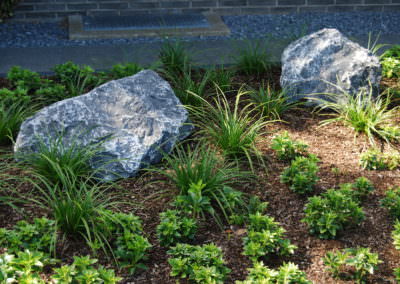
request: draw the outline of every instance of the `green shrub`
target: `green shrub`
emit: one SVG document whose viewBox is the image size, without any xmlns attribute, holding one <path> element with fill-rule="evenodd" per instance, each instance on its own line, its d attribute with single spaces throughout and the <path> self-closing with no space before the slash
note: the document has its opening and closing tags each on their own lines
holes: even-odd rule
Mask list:
<svg viewBox="0 0 400 284">
<path fill-rule="evenodd" d="M 389 210 L 390 214 L 394 217 L 396 218 L 400 218 L 400 186 L 396 188 L 390 189 L 386 191 L 386 193 L 385 197 L 381 201 L 382 206 Z"/>
<path fill-rule="evenodd" d="M 381 60 L 382 72 L 382 76 L 387 78 L 391 78 L 395 77 L 396 78 L 400 77 L 400 58 L 396 58 L 388 57 Z"/>
<path fill-rule="evenodd" d="M 18 87 L 12 90 L 11 90 L 4 88 L 0 89 L 0 100 L 5 106 L 9 106 L 15 103 L 15 102 L 24 103 L 28 103 L 31 101 L 31 97 L 28 94 L 28 90 L 24 88 Z"/>
<path fill-rule="evenodd" d="M 360 164 L 363 169 L 374 170 L 393 170 L 399 167 L 400 163 L 400 154 L 397 152 L 386 152 L 384 153 L 379 150 L 375 148 L 371 148 L 361 153 L 360 158 Z"/>
<path fill-rule="evenodd" d="M 20 251 L 28 250 L 33 251 L 40 251 L 48 253 L 53 252 L 55 247 L 57 237 L 56 230 L 56 225 L 54 221 L 43 217 L 44 218 L 35 218 L 32 224 L 25 221 L 19 221 L 11 231 L 4 228 L 0 228 L 0 247 L 6 247 L 8 253 L 16 254 Z"/>
<path fill-rule="evenodd" d="M 55 261 L 50 259 L 41 252 L 25 250 L 26 251 L 18 251 L 16 255 L 12 254 L 6 253 L 0 255 L 0 283 L 34 283 L 43 284 L 46 282 L 42 279 L 41 274 L 45 265 L 51 264 Z"/>
<path fill-rule="evenodd" d="M 378 253 L 371 253 L 369 248 L 349 248 L 341 251 L 328 252 L 324 258 L 324 263 L 327 267 L 327 270 L 332 273 L 335 278 L 347 278 L 354 279 L 358 283 L 365 283 L 366 277 L 370 274 L 374 274 L 374 270 L 377 270 L 377 265 L 381 262 L 378 257 Z M 347 268 L 351 268 L 350 272 Z"/>
<path fill-rule="evenodd" d="M 13 15 L 13 11 L 19 1 L 20 0 L 4 0 L 0 2 L 0 24 L 3 20 L 4 19 Z"/>
<path fill-rule="evenodd" d="M 354 193 L 354 197 L 359 200 L 363 199 L 364 198 L 375 190 L 374 186 L 371 181 L 364 177 L 359 177 L 361 178 L 357 178 L 354 183 L 350 184 L 350 186 Z"/>
<path fill-rule="evenodd" d="M 275 136 L 272 141 L 271 148 L 276 152 L 278 159 L 285 161 L 292 161 L 297 157 L 304 156 L 308 156 L 308 145 L 301 141 L 292 140 L 289 136 L 287 130 L 280 135 Z"/>
<path fill-rule="evenodd" d="M 114 253 L 119 265 L 124 268 L 127 268 L 132 275 L 137 269 L 145 269 L 146 267 L 141 261 L 147 259 L 147 250 L 150 249 L 151 245 L 147 239 L 142 235 L 143 231 L 140 219 L 136 216 L 132 214 L 118 213 L 109 214 L 108 222 L 102 223 L 106 225 L 106 230 L 109 229 L 110 235 L 114 237 L 114 240 L 112 244 L 115 249 Z"/>
<path fill-rule="evenodd" d="M 213 213 L 217 211 L 213 208 L 218 208 L 228 220 L 230 212 L 235 212 L 238 208 L 232 208 L 232 196 L 235 196 L 235 200 L 239 203 L 240 196 L 232 189 L 235 185 L 249 180 L 251 176 L 250 173 L 240 171 L 235 162 L 229 162 L 220 158 L 215 150 L 211 149 L 204 145 L 199 144 L 191 150 L 189 147 L 178 146 L 173 154 L 164 156 L 167 165 L 167 169 L 155 168 L 150 169 L 150 171 L 157 172 L 166 177 L 176 185 L 180 192 L 180 197 L 177 198 L 176 205 L 182 209 L 187 210 L 194 217 L 198 217 L 204 212 L 210 213 L 214 217 L 218 217 Z"/>
<path fill-rule="evenodd" d="M 261 112 L 266 118 L 280 120 L 282 114 L 292 109 L 300 103 L 295 103 L 290 101 L 287 95 L 285 90 L 275 90 L 268 84 L 266 88 L 263 84 L 262 86 L 260 86 L 258 91 L 254 90 L 250 92 L 250 98 L 260 110 Z"/>
<path fill-rule="evenodd" d="M 396 249 L 399 250 L 400 250 L 400 221 L 398 220 L 396 220 L 394 228 L 394 231 L 392 233 L 393 243 Z"/>
<path fill-rule="evenodd" d="M 164 71 L 168 74 L 172 75 L 177 76 L 185 71 L 189 68 L 191 64 L 191 60 L 182 42 L 180 41 L 165 41 L 161 47 L 159 55 L 159 58 L 163 66 Z"/>
<path fill-rule="evenodd" d="M 243 239 L 244 245 L 244 255 L 249 256 L 253 261 L 257 261 L 260 257 L 264 257 L 274 253 L 279 255 L 286 256 L 294 253 L 294 251 L 297 247 L 291 244 L 289 240 L 283 238 L 285 231 L 273 218 L 259 213 L 249 216 L 248 235 Z"/>
<path fill-rule="evenodd" d="M 118 64 L 114 65 L 110 71 L 110 73 L 113 79 L 118 79 L 134 75 L 143 70 L 143 67 L 139 66 L 138 64 L 132 63 L 126 63 L 124 64 Z"/>
<path fill-rule="evenodd" d="M 66 98 L 66 89 L 64 85 L 58 84 L 51 81 L 48 81 L 47 83 L 40 85 L 42 86 L 35 91 L 35 96 L 39 98 L 44 104 L 48 104 L 56 102 L 62 100 Z"/>
<path fill-rule="evenodd" d="M 262 41 L 252 42 L 249 41 L 244 47 L 238 50 L 238 55 L 234 57 L 235 65 L 237 70 L 242 73 L 249 75 L 259 76 L 265 73 L 270 70 L 272 65 L 270 61 L 270 57 L 265 43 L 260 42 Z"/>
<path fill-rule="evenodd" d="M 92 266 L 97 262 L 97 259 L 92 259 L 88 256 L 74 256 L 74 262 L 70 265 L 64 265 L 59 268 L 55 268 L 54 273 L 51 278 L 58 283 L 88 283 L 99 284 L 103 283 L 112 284 L 117 283 L 123 279 L 115 276 L 114 270 L 106 269 L 102 266 L 99 266 L 97 269 Z"/>
<path fill-rule="evenodd" d="M 298 266 L 292 263 L 284 263 L 278 270 L 274 270 L 267 267 L 261 262 L 254 262 L 252 268 L 248 269 L 249 273 L 247 277 L 244 281 L 236 281 L 235 284 L 279 284 L 283 283 L 288 284 L 294 283 L 299 284 L 311 284 L 311 281 L 307 280 L 306 275 L 303 271 L 299 270 Z"/>
<path fill-rule="evenodd" d="M 187 107 L 195 120 L 195 124 L 199 129 L 199 133 L 204 141 L 210 142 L 219 148 L 225 156 L 231 159 L 240 160 L 244 159 L 247 160 L 252 170 L 254 170 L 254 160 L 264 164 L 264 160 L 261 152 L 257 149 L 256 142 L 259 137 L 263 134 L 263 128 L 269 122 L 260 117 L 254 117 L 254 113 L 255 109 L 251 109 L 253 105 L 248 103 L 246 106 L 241 106 L 241 97 L 248 93 L 240 88 L 232 108 L 225 94 L 221 92 L 210 102 L 204 100 L 203 107 Z"/>
<path fill-rule="evenodd" d="M 185 279 L 185 278 L 196 283 L 206 283 L 210 284 L 215 283 L 223 283 L 230 270 L 225 266 L 221 249 L 213 244 L 208 244 L 201 246 L 195 246 L 187 244 L 178 244 L 167 252 L 172 257 L 167 261 L 171 266 L 171 276 L 178 277 Z"/>
<path fill-rule="evenodd" d="M 331 189 L 319 196 L 314 196 L 309 198 L 305 208 L 305 217 L 302 221 L 308 224 L 311 233 L 315 234 L 322 239 L 331 239 L 336 237 L 338 231 L 340 231 L 347 227 L 359 224 L 364 218 L 364 214 L 362 209 L 354 198 L 352 191 L 345 189 L 335 190 L 337 189 Z"/>
<path fill-rule="evenodd" d="M 76 96 L 81 95 L 97 86 L 100 82 L 94 73 L 94 71 L 91 67 L 86 65 L 81 67 L 69 61 L 63 64 L 56 65 L 54 68 L 55 75 L 57 79 L 66 87 L 66 91 L 64 99 Z"/>
<path fill-rule="evenodd" d="M 389 108 L 391 101 L 390 96 L 379 95 L 375 98 L 373 94 L 373 88 L 370 86 L 370 91 L 367 93 L 363 90 L 354 95 L 349 93 L 343 92 L 339 99 L 337 94 L 325 94 L 325 99 L 315 99 L 319 105 L 319 110 L 323 110 L 328 109 L 334 111 L 326 115 L 332 116 L 334 118 L 327 119 L 322 122 L 322 125 L 327 125 L 331 123 L 341 122 L 346 126 L 351 127 L 355 132 L 355 134 L 362 133 L 366 135 L 371 144 L 375 144 L 374 137 L 385 140 L 386 142 L 397 141 L 400 137 L 400 130 L 398 126 L 394 125 L 393 120 L 396 119 L 398 107 L 393 108 Z"/>
<path fill-rule="evenodd" d="M 177 210 L 168 210 L 161 213 L 160 216 L 160 223 L 157 227 L 157 235 L 159 239 L 162 246 L 166 246 L 168 247 L 174 245 L 179 242 L 183 242 L 194 239 L 197 229 L 197 225 L 196 220 L 191 218 L 185 217 L 183 213 Z"/>
<path fill-rule="evenodd" d="M 24 69 L 18 66 L 13 66 L 9 71 L 7 74 L 7 78 L 12 84 L 15 88 L 19 88 L 24 89 L 28 91 L 36 89 L 40 87 L 41 81 L 39 74 L 35 72 L 33 72 L 27 69 Z"/>
<path fill-rule="evenodd" d="M 319 179 L 317 175 L 319 168 L 317 164 L 319 160 L 315 155 L 309 155 L 309 157 L 296 157 L 291 163 L 291 165 L 284 170 L 281 175 L 281 182 L 289 185 L 290 189 L 297 193 L 301 194 L 305 194 L 313 191 L 313 188 Z"/>
</svg>

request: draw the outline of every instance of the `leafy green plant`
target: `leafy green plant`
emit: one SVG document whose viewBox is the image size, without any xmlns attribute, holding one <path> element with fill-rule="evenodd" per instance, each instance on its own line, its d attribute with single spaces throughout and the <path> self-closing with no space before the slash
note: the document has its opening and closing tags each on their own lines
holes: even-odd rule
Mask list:
<svg viewBox="0 0 400 284">
<path fill-rule="evenodd" d="M 243 239 L 244 247 L 244 253 L 242 254 L 249 256 L 253 261 L 257 261 L 260 257 L 264 257 L 270 254 L 277 253 L 275 254 L 286 256 L 294 253 L 294 251 L 297 247 L 291 244 L 289 240 L 283 238 L 285 231 L 273 218 L 259 213 L 257 213 L 249 216 L 248 235 Z"/>
<path fill-rule="evenodd" d="M 336 86 L 342 93 L 339 99 L 337 94 L 324 94 L 325 98 L 313 98 L 319 105 L 319 111 L 327 109 L 334 111 L 326 115 L 333 117 L 323 121 L 320 125 L 327 125 L 333 123 L 340 122 L 349 127 L 353 128 L 356 134 L 363 133 L 367 136 L 371 145 L 375 143 L 374 138 L 376 137 L 385 140 L 386 142 L 397 141 L 400 137 L 400 132 L 399 127 L 393 124 L 393 120 L 396 116 L 398 107 L 388 109 L 391 101 L 390 96 L 379 95 L 375 98 L 373 94 L 373 89 L 371 85 L 369 91 L 362 90 L 354 95 L 348 93 Z"/>
<path fill-rule="evenodd" d="M 341 251 L 328 252 L 324 258 L 324 263 L 327 267 L 327 270 L 332 273 L 335 278 L 339 278 L 340 277 L 354 279 L 358 283 L 364 283 L 364 282 L 369 274 L 374 274 L 374 272 L 377 268 L 377 265 L 381 262 L 377 253 L 372 253 L 369 248 L 349 248 Z M 350 272 L 348 268 L 351 268 Z"/>
<path fill-rule="evenodd" d="M 354 197 L 359 200 L 363 199 L 364 198 L 375 190 L 374 186 L 370 180 L 364 177 L 359 177 L 361 178 L 357 178 L 354 183 L 350 184 L 350 188 L 352 189 L 354 193 Z"/>
<path fill-rule="evenodd" d="M 109 212 L 109 219 L 102 223 L 105 225 L 104 229 L 110 231 L 110 235 L 114 237 L 112 244 L 115 249 L 114 253 L 119 265 L 124 268 L 127 268 L 132 275 L 137 269 L 145 269 L 146 267 L 141 261 L 147 259 L 147 250 L 150 249 L 151 245 L 147 239 L 142 235 L 143 231 L 140 219 L 136 216 L 132 214 L 118 213 L 113 213 Z"/>
<path fill-rule="evenodd" d="M 394 231 L 392 233 L 393 243 L 396 249 L 399 250 L 400 250 L 400 221 L 398 220 L 396 220 L 394 227 Z"/>
<path fill-rule="evenodd" d="M 28 94 L 28 90 L 25 88 L 20 87 L 16 87 L 16 88 L 12 90 L 5 88 L 0 89 L 0 101 L 7 106 L 11 105 L 16 102 L 27 103 L 31 102 L 31 98 Z"/>
<path fill-rule="evenodd" d="M 210 72 L 206 71 L 202 76 L 203 77 L 192 79 L 193 74 L 190 68 L 187 70 L 183 70 L 178 76 L 174 73 L 166 73 L 167 76 L 173 84 L 175 93 L 183 105 L 196 106 L 201 106 L 204 101 L 200 98 L 205 98 L 207 86 L 209 82 L 210 78 Z"/>
<path fill-rule="evenodd" d="M 291 161 L 300 156 L 308 156 L 308 145 L 301 141 L 298 141 L 291 139 L 287 131 L 286 131 L 281 134 L 274 137 L 272 141 L 271 148 L 276 152 L 278 159 L 285 161 Z"/>
<path fill-rule="evenodd" d="M 360 158 L 360 164 L 363 169 L 374 170 L 393 170 L 399 167 L 400 163 L 400 154 L 397 152 L 382 152 L 376 148 L 371 148 L 361 153 Z"/>
<path fill-rule="evenodd" d="M 183 213 L 177 210 L 168 210 L 161 213 L 160 216 L 160 223 L 157 227 L 157 235 L 160 241 L 160 244 L 168 247 L 174 245 L 179 242 L 182 242 L 194 239 L 197 229 L 197 225 L 196 220 L 191 218 L 185 217 Z"/>
<path fill-rule="evenodd" d="M 385 196 L 381 201 L 382 206 L 388 209 L 391 215 L 396 218 L 400 218 L 400 187 L 399 187 L 387 190 Z"/>
<path fill-rule="evenodd" d="M 249 75 L 259 76 L 265 73 L 270 70 L 272 65 L 270 61 L 269 53 L 265 43 L 260 42 L 262 41 L 252 42 L 249 41 L 244 47 L 239 49 L 236 56 L 234 57 L 236 69 L 240 72 Z"/>
<path fill-rule="evenodd" d="M 244 281 L 236 281 L 235 284 L 262 284 L 266 283 L 271 284 L 289 284 L 293 283 L 300 284 L 311 284 L 312 282 L 307 279 L 305 273 L 298 268 L 298 266 L 292 263 L 284 263 L 278 270 L 274 270 L 269 268 L 265 266 L 263 262 L 253 262 L 253 267 L 248 269 L 249 273 L 247 277 Z"/>
<path fill-rule="evenodd" d="M 46 83 L 42 84 L 40 88 L 38 88 L 35 92 L 35 96 L 39 98 L 44 104 L 48 104 L 56 102 L 62 100 L 66 98 L 66 93 L 67 91 L 64 85 L 58 84 L 51 81 L 47 81 Z"/>
<path fill-rule="evenodd" d="M 259 108 L 262 113 L 266 118 L 278 120 L 281 119 L 281 115 L 286 112 L 292 109 L 300 103 L 291 102 L 286 94 L 286 90 L 274 90 L 269 84 L 265 87 L 263 83 L 258 90 L 253 90 L 249 93 L 251 99 Z"/>
<path fill-rule="evenodd" d="M 7 74 L 7 79 L 11 82 L 14 87 L 18 88 L 18 87 L 26 90 L 29 91 L 33 89 L 36 89 L 40 87 L 41 80 L 39 74 L 35 72 L 33 72 L 27 69 L 24 69 L 18 66 L 12 66 Z"/>
<path fill-rule="evenodd" d="M 322 239 L 331 239 L 336 237 L 338 231 L 340 231 L 347 227 L 359 224 L 364 218 L 364 214 L 362 209 L 354 198 L 352 191 L 347 189 L 329 189 L 328 191 L 322 194 L 322 196 L 314 196 L 309 198 L 305 208 L 305 217 L 302 221 L 308 224 L 311 233 L 315 234 Z"/>
<path fill-rule="evenodd" d="M 163 66 L 164 71 L 168 74 L 174 74 L 176 77 L 186 71 L 190 68 L 190 64 L 191 60 L 182 42 L 178 40 L 176 41 L 165 41 L 161 47 L 159 55 L 159 58 Z"/>
<path fill-rule="evenodd" d="M 43 217 L 44 218 L 35 218 L 32 224 L 25 221 L 19 221 L 12 230 L 9 230 L 4 228 L 0 228 L 0 247 L 7 247 L 7 252 L 14 254 L 24 250 L 39 251 L 49 253 L 53 251 L 57 239 L 56 226 L 54 221 Z"/>
<path fill-rule="evenodd" d="M 196 283 L 206 283 L 210 284 L 215 283 L 223 283 L 223 282 L 230 270 L 225 266 L 221 249 L 213 244 L 208 244 L 201 246 L 195 246 L 187 244 L 178 244 L 167 252 L 171 257 L 168 261 L 172 269 L 171 276 L 185 278 Z"/>
<path fill-rule="evenodd" d="M 241 171 L 234 162 L 227 161 L 218 156 L 216 151 L 204 145 L 197 144 L 193 149 L 177 146 L 174 152 L 170 155 L 164 155 L 167 167 L 166 169 L 156 168 L 149 169 L 150 171 L 157 172 L 166 177 L 176 185 L 180 192 L 181 197 L 177 199 L 176 205 L 184 209 L 188 209 L 193 216 L 197 216 L 201 215 L 200 210 L 203 212 L 215 212 L 215 209 L 209 210 L 209 205 L 220 210 L 228 220 L 229 218 L 228 213 L 236 210 L 232 204 L 232 195 L 238 203 L 235 206 L 240 204 L 237 192 L 232 189 L 235 185 L 249 180 L 252 176 L 250 173 Z"/>
<path fill-rule="evenodd" d="M 143 67 L 135 63 L 127 63 L 123 64 L 118 64 L 114 65 L 110 71 L 110 75 L 115 79 L 118 79 L 134 75 L 139 72 L 143 70 Z"/>
<path fill-rule="evenodd" d="M 256 142 L 259 137 L 263 134 L 262 130 L 268 122 L 261 117 L 254 117 L 254 113 L 255 109 L 251 109 L 253 105 L 250 103 L 240 108 L 241 97 L 248 93 L 242 89 L 239 89 L 232 108 L 223 91 L 214 98 L 211 103 L 203 99 L 203 106 L 199 107 L 187 107 L 195 120 L 195 124 L 199 129 L 199 133 L 204 141 L 209 141 L 220 149 L 226 157 L 237 160 L 247 159 L 252 170 L 254 170 L 254 160 L 264 164 L 264 160 L 261 152 L 257 149 Z"/>
<path fill-rule="evenodd" d="M 16 6 L 19 1 L 20 0 L 2 0 L 4 1 L 0 2 L 0 24 L 3 20 L 4 19 L 13 15 L 13 10 Z"/>
<path fill-rule="evenodd" d="M 400 58 L 400 45 L 393 45 L 393 46 L 385 51 L 381 56 L 382 59 L 390 57 L 395 58 Z"/>
<path fill-rule="evenodd" d="M 0 283 L 36 283 L 43 284 L 45 283 L 40 274 L 42 271 L 44 266 L 48 264 L 53 264 L 54 261 L 45 256 L 42 252 L 32 251 L 26 250 L 17 252 L 17 255 L 5 253 L 0 256 Z"/>
<path fill-rule="evenodd" d="M 382 72 L 382 76 L 387 78 L 391 78 L 395 77 L 396 78 L 400 77 L 400 58 L 387 57 L 381 60 Z"/>
<path fill-rule="evenodd" d="M 54 70 L 57 79 L 64 85 L 66 89 L 65 98 L 73 97 L 84 94 L 87 91 L 98 85 L 99 79 L 95 76 L 94 71 L 91 67 L 86 65 L 81 67 L 69 61 L 63 64 L 55 65 Z"/>
<path fill-rule="evenodd" d="M 284 170 L 281 175 L 281 182 L 289 185 L 290 189 L 297 193 L 301 194 L 305 194 L 313 191 L 313 188 L 319 179 L 317 175 L 319 168 L 317 164 L 319 160 L 316 156 L 312 155 L 307 156 L 309 157 L 304 157 L 300 156 L 295 158 L 291 163 L 291 165 Z"/>
<path fill-rule="evenodd" d="M 115 272 L 110 269 L 106 269 L 102 266 L 99 266 L 97 269 L 92 266 L 97 262 L 97 259 L 92 259 L 88 256 L 74 256 L 74 262 L 70 265 L 64 265 L 59 268 L 54 268 L 54 273 L 51 278 L 57 282 L 55 283 L 90 283 L 97 284 L 106 283 L 111 284 L 118 283 L 122 278 L 115 276 Z"/>
<path fill-rule="evenodd" d="M 32 107 L 27 103 L 21 100 L 19 101 L 15 101 L 9 104 L 5 102 L 0 100 L 0 145 L 9 144 L 14 141 L 17 134 L 22 123 L 27 117 L 33 113 Z"/>
<path fill-rule="evenodd" d="M 230 69 L 224 68 L 214 68 L 209 71 L 209 80 L 215 85 L 223 92 L 228 92 L 232 90 L 232 85 L 233 81 L 234 71 Z"/>
</svg>

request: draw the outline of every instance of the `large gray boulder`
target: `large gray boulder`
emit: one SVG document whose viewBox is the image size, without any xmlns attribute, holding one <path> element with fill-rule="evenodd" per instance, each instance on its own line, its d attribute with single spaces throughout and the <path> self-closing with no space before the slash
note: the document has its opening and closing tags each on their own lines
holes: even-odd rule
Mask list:
<svg viewBox="0 0 400 284">
<path fill-rule="evenodd" d="M 104 140 L 102 153 L 91 166 L 96 167 L 101 162 L 114 161 L 107 163 L 105 171 L 101 171 L 101 177 L 107 180 L 112 180 L 118 177 L 132 177 L 142 166 L 159 162 L 163 156 L 159 151 L 169 152 L 177 141 L 187 137 L 193 128 L 188 122 L 188 114 L 168 83 L 151 70 L 145 70 L 133 76 L 109 82 L 94 89 L 86 94 L 58 102 L 43 109 L 22 123 L 15 145 L 14 151 L 18 153 L 29 153 L 38 149 L 39 139 L 48 144 L 61 135 L 66 146 L 71 145 L 75 139 L 79 145 L 86 145 Z"/>
<path fill-rule="evenodd" d="M 374 92 L 378 92 L 381 75 L 381 67 L 378 57 L 374 56 L 369 50 L 352 41 L 347 38 L 336 29 L 323 29 L 301 38 L 288 46 L 284 51 L 281 58 L 282 64 L 282 72 L 280 80 L 281 86 L 287 90 L 287 94 L 293 102 L 314 94 L 313 97 L 325 97 L 322 95 L 315 95 L 319 93 L 329 93 L 339 95 L 333 100 L 339 100 L 342 93 L 337 87 L 350 94 L 354 94 L 360 90 L 370 91 L 370 84 Z M 307 100 L 312 104 L 318 104 L 315 100 Z"/>
</svg>

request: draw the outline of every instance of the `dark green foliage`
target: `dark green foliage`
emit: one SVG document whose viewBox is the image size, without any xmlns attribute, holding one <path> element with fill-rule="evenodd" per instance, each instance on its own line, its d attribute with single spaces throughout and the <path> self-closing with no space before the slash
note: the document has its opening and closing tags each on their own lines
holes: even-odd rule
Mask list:
<svg viewBox="0 0 400 284">
<path fill-rule="evenodd" d="M 9 71 L 7 74 L 7 78 L 12 84 L 15 88 L 19 88 L 24 89 L 29 92 L 30 91 L 36 89 L 40 87 L 41 81 L 39 74 L 35 72 L 33 72 L 27 69 L 24 69 L 18 66 L 13 66 Z"/>
<path fill-rule="evenodd" d="M 174 245 L 179 242 L 183 242 L 194 239 L 195 234 L 197 230 L 197 225 L 196 220 L 188 217 L 184 216 L 183 212 L 176 210 L 168 210 L 161 213 L 160 216 L 160 223 L 157 227 L 157 235 L 160 241 L 160 245 L 168 247 Z"/>
<path fill-rule="evenodd" d="M 389 49 L 384 52 L 381 56 L 382 74 L 385 77 L 390 78 L 394 77 L 396 78 L 400 77 L 400 45 L 394 45 Z"/>
<path fill-rule="evenodd" d="M 64 85 L 66 89 L 65 98 L 77 96 L 83 94 L 91 89 L 95 87 L 100 83 L 99 78 L 97 78 L 92 68 L 88 66 L 83 66 L 81 67 L 69 61 L 63 64 L 55 65 L 54 70 L 57 79 Z"/>
<path fill-rule="evenodd" d="M 20 0 L 2 0 L 0 3 L 0 24 L 3 20 L 4 19 L 13 15 L 13 11 L 19 1 Z"/>
<path fill-rule="evenodd" d="M 278 270 L 274 270 L 267 267 L 261 262 L 253 262 L 253 267 L 249 269 L 249 273 L 247 277 L 244 281 L 236 281 L 235 284 L 299 284 L 312 284 L 312 282 L 307 279 L 305 272 L 301 271 L 298 266 L 292 263 L 284 263 Z"/>
<path fill-rule="evenodd" d="M 400 163 L 400 154 L 397 152 L 388 152 L 384 153 L 379 150 L 375 148 L 370 148 L 370 149 L 361 153 L 360 158 L 360 164 L 363 169 L 374 170 L 393 170 L 399 167 Z"/>
<path fill-rule="evenodd" d="M 62 100 L 66 98 L 66 91 L 67 93 L 65 86 L 60 84 L 55 83 L 52 81 L 47 81 L 47 83 L 41 85 L 41 87 L 35 91 L 35 96 L 46 104 L 53 103 Z"/>
<path fill-rule="evenodd" d="M 330 189 L 321 196 L 314 196 L 308 199 L 305 209 L 305 214 L 306 216 L 302 221 L 307 223 L 311 233 L 315 234 L 322 239 L 330 239 L 335 238 L 338 232 L 348 227 L 359 224 L 364 218 L 364 214 L 362 209 L 354 198 L 353 190 L 343 189 L 338 190 L 334 189 Z"/>
<path fill-rule="evenodd" d="M 44 218 L 35 218 L 32 224 L 25 221 L 19 221 L 11 231 L 4 228 L 0 228 L 0 247 L 6 247 L 8 252 L 14 254 L 24 250 L 48 252 L 47 253 L 51 252 L 54 248 L 56 240 L 56 225 L 54 221 L 43 217 Z"/>
<path fill-rule="evenodd" d="M 263 83 L 259 88 L 259 90 L 254 90 L 250 92 L 251 99 L 259 109 L 264 117 L 271 119 L 277 119 L 277 120 L 281 119 L 281 115 L 286 112 L 292 109 L 300 103 L 291 102 L 289 98 L 286 94 L 286 90 L 274 90 L 269 84 L 265 87 Z"/>
<path fill-rule="evenodd" d="M 162 46 L 159 54 L 159 58 L 163 66 L 164 71 L 168 74 L 173 75 L 175 78 L 189 69 L 191 64 L 190 62 L 190 58 L 182 42 L 180 41 L 165 41 Z"/>
<path fill-rule="evenodd" d="M 319 160 L 316 156 L 312 155 L 307 156 L 309 157 L 296 157 L 291 163 L 291 165 L 284 170 L 281 175 L 281 182 L 289 185 L 290 189 L 297 193 L 301 194 L 305 194 L 313 191 L 313 188 L 319 179 L 317 175 L 319 168 L 317 164 Z"/>
<path fill-rule="evenodd" d="M 374 270 L 376 270 L 379 263 L 381 263 L 378 257 L 378 253 L 372 253 L 369 248 L 350 248 L 340 251 L 328 252 L 324 258 L 324 263 L 327 267 L 327 270 L 332 273 L 335 278 L 341 278 L 354 279 L 356 283 L 365 283 L 368 274 L 374 274 Z M 353 272 L 349 273 L 348 267 L 351 267 Z"/>
<path fill-rule="evenodd" d="M 371 181 L 364 177 L 359 177 L 361 178 L 356 179 L 354 183 L 341 185 L 343 189 L 347 187 L 353 191 L 353 194 L 356 199 L 361 201 L 364 198 L 375 190 L 374 186 Z"/>
<path fill-rule="evenodd" d="M 272 65 L 270 61 L 269 53 L 266 46 L 265 42 L 258 41 L 254 43 L 249 41 L 246 46 L 238 50 L 238 55 L 234 57 L 236 69 L 240 72 L 248 75 L 259 76 L 265 73 L 270 70 Z"/>
<path fill-rule="evenodd" d="M 277 135 L 272 141 L 271 148 L 276 152 L 278 159 L 285 161 L 291 161 L 300 156 L 308 156 L 308 145 L 301 141 L 292 140 L 289 135 L 287 131 L 280 135 Z"/>
<path fill-rule="evenodd" d="M 233 71 L 229 69 L 218 68 L 214 68 L 209 71 L 209 80 L 223 92 L 228 92 L 232 90 L 233 88 L 232 83 L 233 81 L 234 71 Z"/>
<path fill-rule="evenodd" d="M 32 109 L 27 102 L 21 101 L 23 100 L 18 101 L 14 101 L 10 103 L 0 100 L 0 145 L 9 144 L 14 141 L 16 137 L 22 123 L 29 115 L 34 114 Z"/>
<path fill-rule="evenodd" d="M 114 65 L 110 71 L 110 75 L 111 75 L 113 79 L 118 79 L 134 75 L 139 72 L 143 70 L 143 68 L 137 64 L 133 63 L 127 63 L 123 64 L 118 64 Z"/>
<path fill-rule="evenodd" d="M 260 257 L 264 257 L 274 253 L 280 255 L 284 256 L 292 254 L 297 247 L 291 244 L 289 240 L 284 239 L 285 230 L 279 226 L 279 223 L 275 222 L 273 218 L 259 213 L 249 216 L 248 234 L 244 239 L 244 254 L 250 257 L 253 261 L 257 261 Z"/>
<path fill-rule="evenodd" d="M 201 246 L 196 246 L 185 244 L 178 244 L 167 252 L 171 257 L 168 261 L 172 268 L 171 275 L 192 281 L 196 283 L 206 283 L 210 284 L 215 283 L 223 283 L 230 270 L 225 266 L 221 249 L 213 244 L 208 244 Z"/>
<path fill-rule="evenodd" d="M 386 196 L 381 201 L 383 207 L 387 208 L 392 216 L 396 218 L 400 218 L 400 186 L 396 188 L 390 189 L 386 191 Z"/>
</svg>

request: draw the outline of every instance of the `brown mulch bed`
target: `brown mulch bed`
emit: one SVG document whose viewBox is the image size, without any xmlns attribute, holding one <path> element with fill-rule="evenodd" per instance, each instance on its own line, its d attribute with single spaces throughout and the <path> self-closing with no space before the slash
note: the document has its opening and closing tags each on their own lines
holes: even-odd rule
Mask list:
<svg viewBox="0 0 400 284">
<path fill-rule="evenodd" d="M 361 246 L 370 248 L 374 252 L 379 253 L 379 258 L 383 261 L 373 276 L 369 277 L 369 283 L 394 283 L 393 269 L 400 266 L 400 252 L 394 249 L 391 236 L 394 221 L 388 214 L 387 210 L 380 206 L 380 201 L 387 189 L 400 185 L 400 170 L 388 171 L 370 171 L 362 170 L 359 165 L 359 154 L 369 146 L 364 136 L 355 138 L 352 130 L 340 124 L 332 124 L 321 128 L 320 123 L 324 118 L 313 113 L 308 109 L 298 109 L 286 114 L 281 118 L 285 121 L 268 124 L 267 132 L 258 143 L 259 148 L 270 160 L 268 171 L 260 169 L 258 173 L 258 183 L 249 184 L 237 189 L 247 193 L 255 194 L 269 203 L 267 213 L 275 218 L 287 231 L 287 236 L 298 248 L 293 256 L 284 258 L 271 256 L 263 262 L 274 269 L 284 262 L 290 261 L 297 264 L 306 272 L 309 279 L 316 283 L 352 283 L 332 278 L 324 269 L 322 258 L 329 250 Z M 309 145 L 310 152 L 318 156 L 321 161 L 319 174 L 320 180 L 313 194 L 319 194 L 330 188 L 337 188 L 341 183 L 352 182 L 360 176 L 365 176 L 374 183 L 377 190 L 362 202 L 366 218 L 359 226 L 341 232 L 335 240 L 322 240 L 308 233 L 307 225 L 300 221 L 304 217 L 303 210 L 307 199 L 291 191 L 287 186 L 280 183 L 279 177 L 286 164 L 277 160 L 270 148 L 272 135 L 287 130 L 292 138 L 302 140 Z M 143 174 L 138 177 L 120 181 L 119 185 L 125 189 L 124 198 L 128 201 L 132 201 L 133 205 L 122 208 L 123 211 L 136 213 L 143 221 L 145 233 L 153 245 L 146 263 L 148 270 L 139 271 L 133 276 L 126 275 L 123 271 L 119 273 L 125 278 L 123 283 L 176 283 L 176 279 L 169 276 L 170 270 L 167 260 L 166 248 L 161 248 L 156 238 L 155 229 L 159 222 L 158 214 L 168 208 L 169 204 L 177 193 L 172 186 L 166 183 L 152 182 L 159 177 L 152 174 Z M 229 283 L 244 279 L 251 264 L 250 260 L 242 254 L 242 239 L 245 233 L 243 228 L 228 227 L 223 231 L 211 220 L 203 220 L 195 242 L 199 244 L 213 242 L 222 248 L 228 266 L 232 271 L 227 281 Z M 23 217 L 8 207 L 0 207 L 0 227 L 9 227 Z M 60 257 L 64 260 L 70 260 L 72 255 L 88 252 L 82 241 L 70 240 L 68 247 L 63 250 Z M 238 84 L 250 81 L 250 85 L 257 86 L 261 80 L 239 75 L 236 79 Z M 23 216 L 28 220 L 39 213 L 30 206 L 25 204 L 29 217 Z M 271 79 L 276 83 L 279 78 L 279 70 L 275 70 Z M 0 80 L 0 87 L 7 84 L 6 80 Z M 100 258 L 101 263 L 107 262 Z"/>
</svg>

